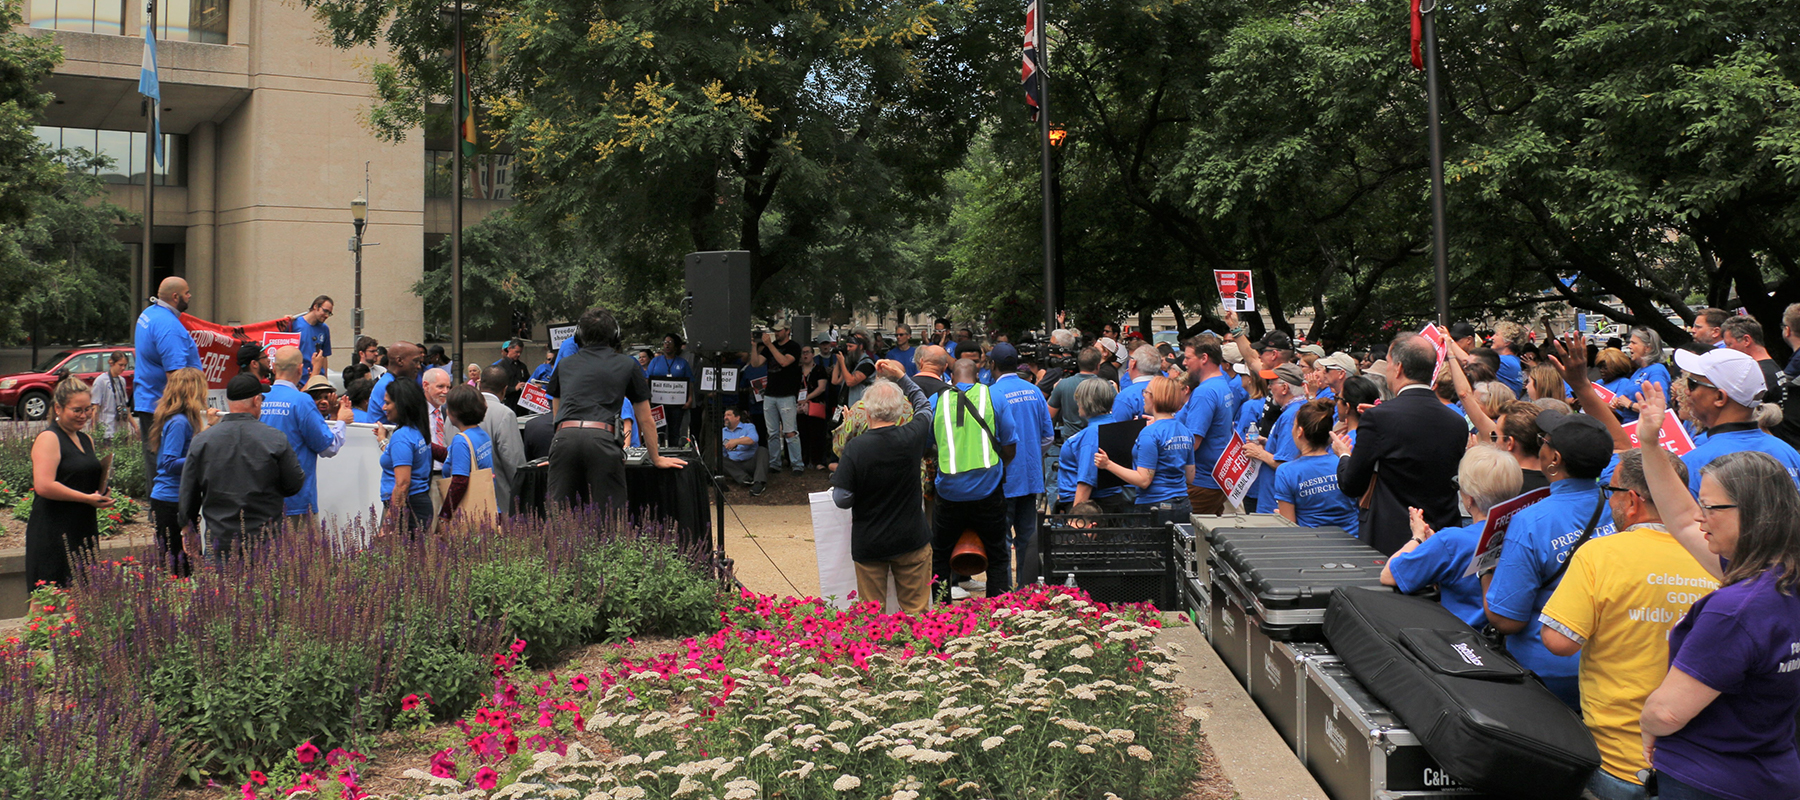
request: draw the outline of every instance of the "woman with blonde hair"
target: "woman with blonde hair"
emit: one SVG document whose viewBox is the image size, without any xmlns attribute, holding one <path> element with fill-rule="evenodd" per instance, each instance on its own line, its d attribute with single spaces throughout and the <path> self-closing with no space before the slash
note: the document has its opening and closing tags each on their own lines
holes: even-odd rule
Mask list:
<svg viewBox="0 0 1800 800">
<path fill-rule="evenodd" d="M 1174 419 L 1174 415 L 1185 405 L 1189 392 L 1177 380 L 1158 375 L 1149 382 L 1144 392 L 1145 409 L 1153 418 L 1139 434 L 1133 448 L 1134 468 L 1128 468 L 1111 461 L 1104 449 L 1096 449 L 1094 464 L 1139 489 L 1136 503 L 1140 511 L 1153 512 L 1159 525 L 1165 521 L 1186 521 L 1192 510 L 1186 489 L 1195 474 L 1193 436 L 1184 424 Z"/>
<path fill-rule="evenodd" d="M 97 509 L 111 508 L 113 501 L 102 485 L 105 470 L 96 453 L 94 441 L 83 431 L 94 411 L 90 387 L 79 378 L 69 377 L 59 382 L 54 389 L 50 425 L 36 437 L 31 450 L 34 498 L 27 526 L 25 551 L 25 584 L 29 589 L 42 582 L 67 587 L 73 578 L 73 562 L 91 563 L 98 541 Z"/>
<path fill-rule="evenodd" d="M 146 433 L 150 450 L 156 455 L 150 494 L 150 501 L 156 541 L 166 567 L 174 574 L 186 577 L 192 568 L 183 550 L 182 530 L 195 524 L 196 519 L 179 519 L 180 488 L 182 472 L 192 438 L 217 418 L 217 411 L 206 406 L 208 386 L 202 371 L 195 368 L 182 368 L 168 373 L 166 386 L 154 412 L 150 428 Z"/>
</svg>

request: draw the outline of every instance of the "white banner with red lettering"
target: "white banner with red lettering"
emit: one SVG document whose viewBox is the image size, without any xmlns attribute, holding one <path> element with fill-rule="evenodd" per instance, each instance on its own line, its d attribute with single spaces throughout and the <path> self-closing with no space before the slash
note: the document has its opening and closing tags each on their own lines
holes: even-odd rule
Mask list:
<svg viewBox="0 0 1800 800">
<path fill-rule="evenodd" d="M 1259 474 L 1262 464 L 1250 458 L 1245 451 L 1241 436 L 1235 432 L 1230 442 L 1212 468 L 1211 475 L 1226 494 L 1230 503 L 1241 508 L 1245 497 Z"/>
</svg>

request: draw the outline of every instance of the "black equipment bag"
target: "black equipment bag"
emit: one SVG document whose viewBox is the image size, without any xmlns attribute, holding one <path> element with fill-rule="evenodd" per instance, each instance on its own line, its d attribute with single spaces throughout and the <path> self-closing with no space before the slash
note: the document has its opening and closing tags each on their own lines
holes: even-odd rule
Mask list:
<svg viewBox="0 0 1800 800">
<path fill-rule="evenodd" d="M 1508 797 L 1576 798 L 1601 759 L 1596 744 L 1580 718 L 1508 656 L 1490 649 L 1475 631 L 1435 601 L 1392 593 L 1346 589 L 1334 593 L 1325 617 L 1324 633 L 1332 648 L 1362 684 L 1416 734 L 1427 751 L 1454 779 L 1479 791 Z"/>
</svg>

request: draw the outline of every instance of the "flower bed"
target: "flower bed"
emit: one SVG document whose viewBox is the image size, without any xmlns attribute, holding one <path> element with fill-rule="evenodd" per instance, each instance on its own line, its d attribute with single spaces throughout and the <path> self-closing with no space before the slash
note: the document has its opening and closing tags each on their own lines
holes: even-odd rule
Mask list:
<svg viewBox="0 0 1800 800">
<path fill-rule="evenodd" d="M 286 759 L 298 742 L 327 750 L 354 749 L 399 722 L 408 724 L 419 712 L 401 710 L 405 696 L 429 693 L 443 718 L 456 718 L 484 695 L 490 653 L 517 637 L 534 642 L 524 658 L 550 658 L 569 646 L 646 632 L 685 633 L 701 630 L 717 619 L 719 590 L 697 555 L 677 548 L 662 528 L 638 529 L 581 512 L 541 521 L 519 518 L 502 530 L 465 527 L 415 540 L 386 534 L 359 553 L 340 553 L 323 531 L 288 531 L 246 557 L 199 569 L 192 580 L 178 580 L 133 559 L 92 566 L 58 611 L 79 610 L 79 627 L 71 620 L 34 655 L 54 658 L 42 694 L 56 698 L 90 685 L 114 698 L 144 698 L 143 710 L 161 730 L 179 730 L 180 746 L 150 760 L 148 774 L 243 780 Z M 46 774 L 28 751 L 21 766 L 0 758 L 0 788 L 22 775 Z M 54 722 L 14 716 L 20 742 L 61 734 L 32 726 Z M 69 797 L 114 797 L 102 792 Z"/>
<path fill-rule="evenodd" d="M 1198 732 L 1181 712 L 1170 654 L 1151 642 L 1161 624 L 1153 609 L 1096 606 L 1077 590 L 1038 587 L 1004 597 L 943 607 L 920 618 L 881 614 L 870 603 L 842 613 L 816 600 L 783 600 L 746 593 L 724 617 L 727 626 L 705 639 L 688 639 L 679 650 L 589 674 L 535 675 L 518 663 L 525 641 L 495 656 L 493 688 L 428 760 L 406 774 L 425 785 L 428 797 L 589 798 L 593 800 L 726 797 L 959 797 L 1163 798 L 1185 796 L 1198 770 Z M 281 797 L 287 787 L 248 785 L 245 797 Z"/>
</svg>

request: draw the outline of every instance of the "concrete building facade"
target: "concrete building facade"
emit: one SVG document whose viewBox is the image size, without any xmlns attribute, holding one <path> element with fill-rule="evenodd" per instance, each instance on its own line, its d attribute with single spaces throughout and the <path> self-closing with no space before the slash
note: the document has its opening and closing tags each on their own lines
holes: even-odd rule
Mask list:
<svg viewBox="0 0 1800 800">
<path fill-rule="evenodd" d="M 425 269 L 427 240 L 448 232 L 448 216 L 448 197 L 426 198 L 434 158 L 419 130 L 398 145 L 378 140 L 361 121 L 372 102 L 366 69 L 378 51 L 343 51 L 328 45 L 315 18 L 298 4 L 272 0 L 162 0 L 157 15 L 165 165 L 155 170 L 154 240 L 146 252 L 141 227 L 121 228 L 118 235 L 141 257 L 148 251 L 156 277 L 185 276 L 195 292 L 192 313 L 223 323 L 253 322 L 301 312 L 316 294 L 334 297 L 334 367 L 348 363 L 354 291 L 351 200 L 364 192 L 365 165 L 368 177 L 368 219 L 363 256 L 364 332 L 387 342 L 424 336 L 423 303 L 409 291 Z M 34 35 L 55 37 L 65 59 L 43 88 L 56 96 L 37 134 L 60 147 L 82 147 L 111 155 L 118 161 L 105 175 L 111 201 L 141 214 L 144 206 L 145 115 L 137 87 L 143 51 L 143 6 L 129 0 L 27 0 L 26 24 Z M 494 203 L 477 203 L 469 223 Z M 134 296 L 149 296 L 134 280 Z"/>
</svg>

